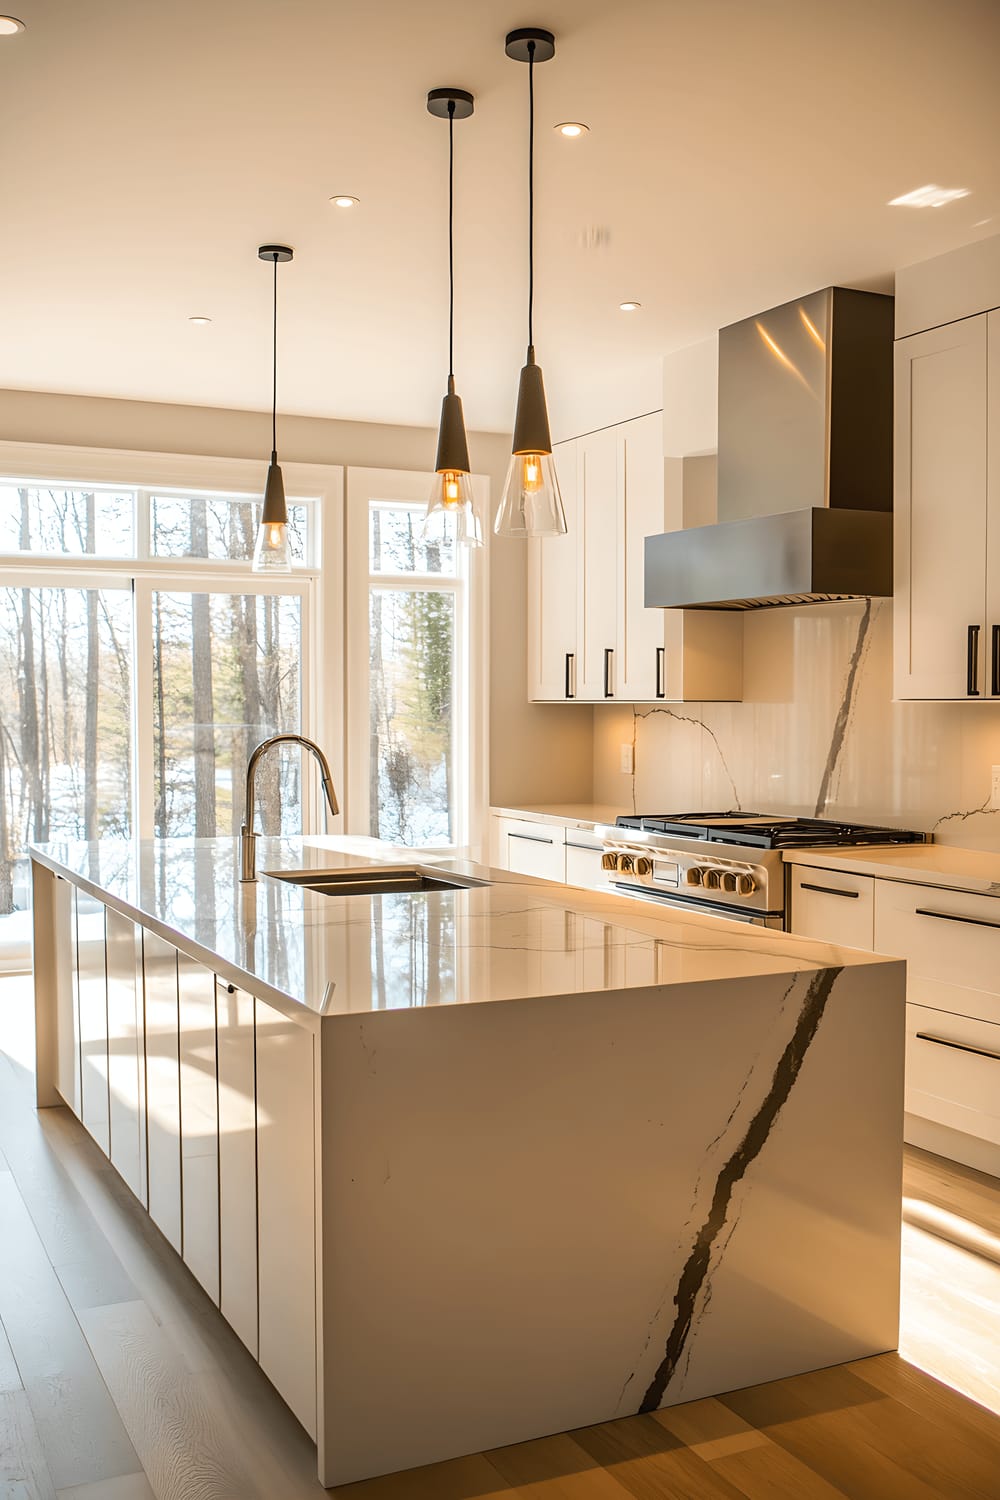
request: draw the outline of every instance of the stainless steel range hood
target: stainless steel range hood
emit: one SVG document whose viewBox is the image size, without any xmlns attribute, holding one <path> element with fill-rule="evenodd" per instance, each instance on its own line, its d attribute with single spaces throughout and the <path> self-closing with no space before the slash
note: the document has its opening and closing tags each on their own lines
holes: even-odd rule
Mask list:
<svg viewBox="0 0 1000 1500">
<path fill-rule="evenodd" d="M 893 298 L 840 288 L 829 288 L 719 331 L 718 522 L 645 539 L 645 604 L 653 608 L 743 609 L 892 594 L 892 408 Z"/>
</svg>

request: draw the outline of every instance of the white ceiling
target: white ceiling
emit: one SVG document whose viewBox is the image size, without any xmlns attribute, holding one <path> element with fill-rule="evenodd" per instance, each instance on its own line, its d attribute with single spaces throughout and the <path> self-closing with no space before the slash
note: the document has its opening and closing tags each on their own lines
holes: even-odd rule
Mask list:
<svg viewBox="0 0 1000 1500">
<path fill-rule="evenodd" d="M 0 44 L 0 217 L 5 261 L 0 386 L 259 409 L 269 406 L 270 270 L 256 260 L 257 243 L 276 239 L 295 246 L 295 263 L 281 270 L 280 406 L 300 414 L 434 424 L 446 372 L 446 126 L 425 113 L 426 90 L 451 83 L 476 93 L 475 117 L 457 126 L 458 382 L 470 428 L 507 429 L 525 341 L 526 69 L 503 56 L 506 29 L 536 22 L 557 32 L 557 57 L 537 70 L 537 343 L 557 427 L 567 428 L 596 392 L 640 388 L 665 352 L 702 339 L 720 325 L 829 282 L 888 289 L 892 269 L 1000 229 L 1000 3 L 987 0 L 545 0 L 539 6 L 457 0 L 9 0 L 28 30 Z M 928 182 L 970 188 L 970 196 L 940 210 L 889 208 L 886 200 Z M 568 142 L 550 128 L 564 118 L 589 122 L 590 135 Z M 326 201 L 334 191 L 358 195 L 361 207 L 339 212 Z M 617 311 L 626 297 L 644 304 L 636 315 Z M 187 323 L 200 312 L 214 319 L 208 328 Z"/>
</svg>

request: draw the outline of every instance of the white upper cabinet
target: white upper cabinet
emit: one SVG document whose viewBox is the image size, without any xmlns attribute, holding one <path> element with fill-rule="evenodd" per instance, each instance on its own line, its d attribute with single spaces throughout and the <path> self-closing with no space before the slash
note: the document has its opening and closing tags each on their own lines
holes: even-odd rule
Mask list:
<svg viewBox="0 0 1000 1500">
<path fill-rule="evenodd" d="M 644 601 L 644 538 L 682 524 L 679 507 L 665 497 L 662 413 L 654 412 L 555 446 L 569 529 L 567 537 L 529 542 L 529 697 L 535 701 L 603 702 L 735 700 L 741 696 L 742 622 L 737 612 L 647 610 Z"/>
<path fill-rule="evenodd" d="M 901 699 L 962 699 L 1000 696 L 1000 582 L 997 532 L 1000 528 L 1000 500 L 996 487 L 997 441 L 994 435 L 992 486 L 989 473 L 990 373 L 993 377 L 993 425 L 999 401 L 995 383 L 1000 376 L 997 313 L 972 317 L 902 339 L 896 344 L 895 521 L 895 693 Z"/>
</svg>

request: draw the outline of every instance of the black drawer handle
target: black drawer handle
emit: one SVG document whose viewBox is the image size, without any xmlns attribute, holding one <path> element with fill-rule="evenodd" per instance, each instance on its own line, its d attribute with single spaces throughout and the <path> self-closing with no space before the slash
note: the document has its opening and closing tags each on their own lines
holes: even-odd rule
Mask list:
<svg viewBox="0 0 1000 1500">
<path fill-rule="evenodd" d="M 800 889 L 826 894 L 853 899 L 859 898 L 860 892 L 828 887 L 805 882 L 801 882 Z"/>
<path fill-rule="evenodd" d="M 508 838 L 541 843 L 548 845 L 553 845 L 554 839 L 538 835 L 530 835 L 525 833 L 513 832 L 508 831 Z"/>
<path fill-rule="evenodd" d="M 656 647 L 656 660 L 655 695 L 657 699 L 665 698 L 665 647 Z M 1000 627 L 996 628 L 1000 631 Z"/>
<path fill-rule="evenodd" d="M 979 638 L 980 627 L 977 623 L 968 626 L 967 641 L 967 696 L 979 696 L 978 679 Z"/>
<path fill-rule="evenodd" d="M 612 661 L 614 653 L 613 648 L 605 648 L 604 653 L 604 697 L 607 698 L 613 696 L 613 690 L 611 686 L 611 671 Z"/>
<path fill-rule="evenodd" d="M 1000 929 L 1000 922 L 986 919 L 980 919 L 962 915 L 928 909 L 916 909 L 915 914 L 917 915 L 971 925 L 975 925 L 989 928 Z"/>
<path fill-rule="evenodd" d="M 565 655 L 565 698 L 570 699 L 575 697 L 575 691 L 572 685 L 572 677 L 575 660 L 575 654 L 568 651 Z"/>
<path fill-rule="evenodd" d="M 917 1039 L 980 1056 L 1000 1061 L 1000 1052 L 970 1044 L 965 1043 L 923 1032 L 916 1032 Z"/>
<path fill-rule="evenodd" d="M 1000 624 L 993 624 L 991 634 L 991 695 L 1000 697 Z"/>
</svg>

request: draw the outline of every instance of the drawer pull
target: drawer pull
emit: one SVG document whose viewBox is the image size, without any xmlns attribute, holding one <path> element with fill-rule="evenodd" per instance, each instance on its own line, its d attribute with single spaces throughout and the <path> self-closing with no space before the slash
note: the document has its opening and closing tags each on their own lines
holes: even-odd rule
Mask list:
<svg viewBox="0 0 1000 1500">
<path fill-rule="evenodd" d="M 991 695 L 1000 697 L 1000 625 L 993 624 L 991 634 L 992 643 L 991 664 Z"/>
<path fill-rule="evenodd" d="M 613 688 L 611 682 L 612 665 L 614 653 L 613 648 L 605 648 L 604 653 L 604 670 L 603 697 L 608 698 L 614 696 Z"/>
<path fill-rule="evenodd" d="M 921 916 L 996 929 L 1000 929 L 1000 921 L 995 921 L 928 909 L 916 909 L 915 914 Z"/>
<path fill-rule="evenodd" d="M 665 699 L 665 647 L 656 647 L 656 670 L 655 695 L 657 699 Z"/>
<path fill-rule="evenodd" d="M 541 843 L 548 845 L 552 845 L 554 841 L 551 837 L 508 831 L 508 838 Z"/>
<path fill-rule="evenodd" d="M 603 847 L 598 844 L 588 844 L 573 842 L 566 840 L 565 847 L 588 852 L 600 852 Z"/>
<path fill-rule="evenodd" d="M 805 882 L 801 882 L 800 889 L 847 898 L 856 899 L 860 897 L 860 892 L 829 887 Z"/>
<path fill-rule="evenodd" d="M 979 696 L 978 675 L 980 626 L 976 624 L 968 626 L 967 639 L 967 696 Z"/>
<path fill-rule="evenodd" d="M 566 699 L 571 699 L 576 697 L 575 686 L 575 653 L 567 652 L 565 655 L 565 695 Z"/>
<path fill-rule="evenodd" d="M 1000 1052 L 972 1044 L 965 1043 L 923 1032 L 916 1032 L 917 1039 L 980 1056 L 1000 1061 Z"/>
</svg>

